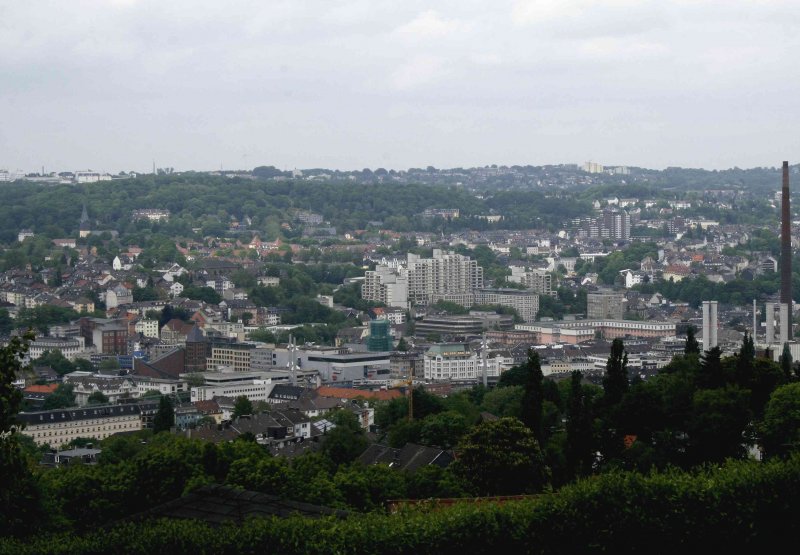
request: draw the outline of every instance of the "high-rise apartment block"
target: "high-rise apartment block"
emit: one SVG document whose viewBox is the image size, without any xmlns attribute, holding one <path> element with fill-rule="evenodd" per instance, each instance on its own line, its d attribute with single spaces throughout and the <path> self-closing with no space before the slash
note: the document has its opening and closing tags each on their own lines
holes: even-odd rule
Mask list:
<svg viewBox="0 0 800 555">
<path fill-rule="evenodd" d="M 622 293 L 604 292 L 590 293 L 587 296 L 587 319 L 614 319 L 619 320 L 623 319 L 625 308 L 625 297 Z"/>
<path fill-rule="evenodd" d="M 405 309 L 409 308 L 408 297 L 408 283 L 407 270 L 404 268 L 394 269 L 387 266 L 377 266 L 374 271 L 367 271 L 365 275 L 365 279 L 362 285 L 362 297 L 365 299 L 383 303 L 388 306 L 393 307 L 397 307 Z"/>
<path fill-rule="evenodd" d="M 480 305 L 498 305 L 510 307 L 515 309 L 524 322 L 534 322 L 539 309 L 539 295 L 528 291 L 513 289 L 487 289 L 477 289 L 475 292 L 475 304 Z"/>
<path fill-rule="evenodd" d="M 432 258 L 425 258 L 409 253 L 405 266 L 394 268 L 379 266 L 373 271 L 367 271 L 362 289 L 362 297 L 367 300 L 382 302 L 390 306 L 407 308 L 409 302 L 416 304 L 428 304 L 439 299 L 469 299 L 474 289 L 484 287 L 483 270 L 476 261 L 466 256 L 434 249 Z"/>
<path fill-rule="evenodd" d="M 476 261 L 466 256 L 434 249 L 432 258 L 423 258 L 413 254 L 408 254 L 408 263 L 409 297 L 412 302 L 426 304 L 437 294 L 466 293 L 484 286 L 483 269 Z"/>
<path fill-rule="evenodd" d="M 558 293 L 553 288 L 552 274 L 546 270 L 542 269 L 530 269 L 520 266 L 510 266 L 511 274 L 507 279 L 511 282 L 518 283 L 541 295 L 554 296 Z"/>
<path fill-rule="evenodd" d="M 631 226 L 630 215 L 625 210 L 605 210 L 603 213 L 603 225 L 601 231 L 602 238 L 620 239 L 625 240 L 629 239 Z"/>
<path fill-rule="evenodd" d="M 599 217 L 593 218 L 577 218 L 573 220 L 573 226 L 577 228 L 577 235 L 590 238 L 604 238 L 622 240 L 627 240 L 630 238 L 631 224 L 631 216 L 627 211 L 618 209 L 606 209 Z"/>
</svg>

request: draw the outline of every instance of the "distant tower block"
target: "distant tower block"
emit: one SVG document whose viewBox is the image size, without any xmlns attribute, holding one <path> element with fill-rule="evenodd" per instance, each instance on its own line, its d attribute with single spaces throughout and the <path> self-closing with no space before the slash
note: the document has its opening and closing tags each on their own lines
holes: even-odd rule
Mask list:
<svg viewBox="0 0 800 555">
<path fill-rule="evenodd" d="M 774 343 L 775 319 L 775 303 L 766 303 L 765 308 L 765 314 L 766 332 L 765 343 L 769 345 L 770 344 Z"/>
<path fill-rule="evenodd" d="M 790 331 L 791 327 L 790 320 L 790 305 L 782 302 L 779 307 L 779 316 L 780 328 L 779 341 L 782 346 L 790 340 Z"/>
<path fill-rule="evenodd" d="M 791 250 L 791 221 L 790 200 L 789 177 L 789 169 L 788 162 L 784 160 L 782 170 L 782 198 L 781 209 L 782 213 L 781 224 L 781 285 L 780 302 L 791 306 L 792 301 L 791 262 L 792 251 Z"/>
<path fill-rule="evenodd" d="M 703 348 L 706 352 L 718 345 L 718 301 L 704 301 L 702 306 L 703 314 Z"/>
</svg>

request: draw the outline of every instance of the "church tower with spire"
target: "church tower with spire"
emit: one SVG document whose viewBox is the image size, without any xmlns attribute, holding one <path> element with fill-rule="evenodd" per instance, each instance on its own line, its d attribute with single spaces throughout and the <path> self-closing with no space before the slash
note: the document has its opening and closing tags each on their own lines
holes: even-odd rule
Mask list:
<svg viewBox="0 0 800 555">
<path fill-rule="evenodd" d="M 79 237 L 84 238 L 91 234 L 91 223 L 90 223 L 86 205 L 84 201 L 79 226 Z"/>
</svg>

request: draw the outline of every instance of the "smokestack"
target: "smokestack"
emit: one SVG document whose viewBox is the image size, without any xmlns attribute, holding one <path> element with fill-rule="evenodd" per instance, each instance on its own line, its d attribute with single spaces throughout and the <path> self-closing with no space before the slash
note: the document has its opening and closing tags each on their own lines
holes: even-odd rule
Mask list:
<svg viewBox="0 0 800 555">
<path fill-rule="evenodd" d="M 789 170 L 788 161 L 783 161 L 782 197 L 782 215 L 781 238 L 781 290 L 780 303 L 785 304 L 792 305 L 791 268 L 791 225 L 790 202 L 789 181 Z"/>
<path fill-rule="evenodd" d="M 703 301 L 702 305 L 703 323 L 703 327 L 702 331 L 703 335 L 703 350 L 706 351 L 718 346 L 718 301 Z"/>
</svg>

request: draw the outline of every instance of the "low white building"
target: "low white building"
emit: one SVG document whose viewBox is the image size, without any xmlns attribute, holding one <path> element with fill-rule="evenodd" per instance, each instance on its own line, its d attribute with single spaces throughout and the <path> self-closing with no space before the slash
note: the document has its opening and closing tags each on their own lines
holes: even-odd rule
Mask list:
<svg viewBox="0 0 800 555">
<path fill-rule="evenodd" d="M 137 397 L 141 397 L 146 393 L 152 391 L 157 391 L 162 395 L 173 395 L 177 393 L 186 391 L 188 388 L 187 383 L 183 380 L 155 378 L 146 376 L 132 375 L 129 378 L 133 384 L 132 396 Z"/>
<path fill-rule="evenodd" d="M 86 357 L 85 340 L 82 336 L 69 337 L 71 338 L 51 337 L 40 337 L 29 344 L 29 349 L 27 359 L 32 360 L 36 359 L 42 356 L 45 351 L 55 351 L 59 352 L 68 360 L 73 361 L 77 358 L 82 358 Z"/>
<path fill-rule="evenodd" d="M 135 332 L 144 335 L 145 337 L 158 338 L 160 337 L 159 332 L 158 320 L 144 319 L 137 321 L 134 327 Z"/>
<path fill-rule="evenodd" d="M 216 397 L 229 397 L 234 398 L 245 395 L 251 402 L 262 401 L 267 402 L 270 393 L 275 385 L 271 378 L 265 376 L 259 372 L 204 372 L 205 385 L 191 387 L 191 402 L 210 400 Z"/>
<path fill-rule="evenodd" d="M 473 352 L 467 344 L 439 344 L 431 347 L 425 354 L 423 360 L 423 379 L 436 381 L 449 380 L 478 380 L 482 378 L 483 372 L 483 362 L 481 357 L 477 352 Z M 499 377 L 502 371 L 513 365 L 513 360 L 489 352 L 486 362 L 488 377 Z"/>
</svg>

